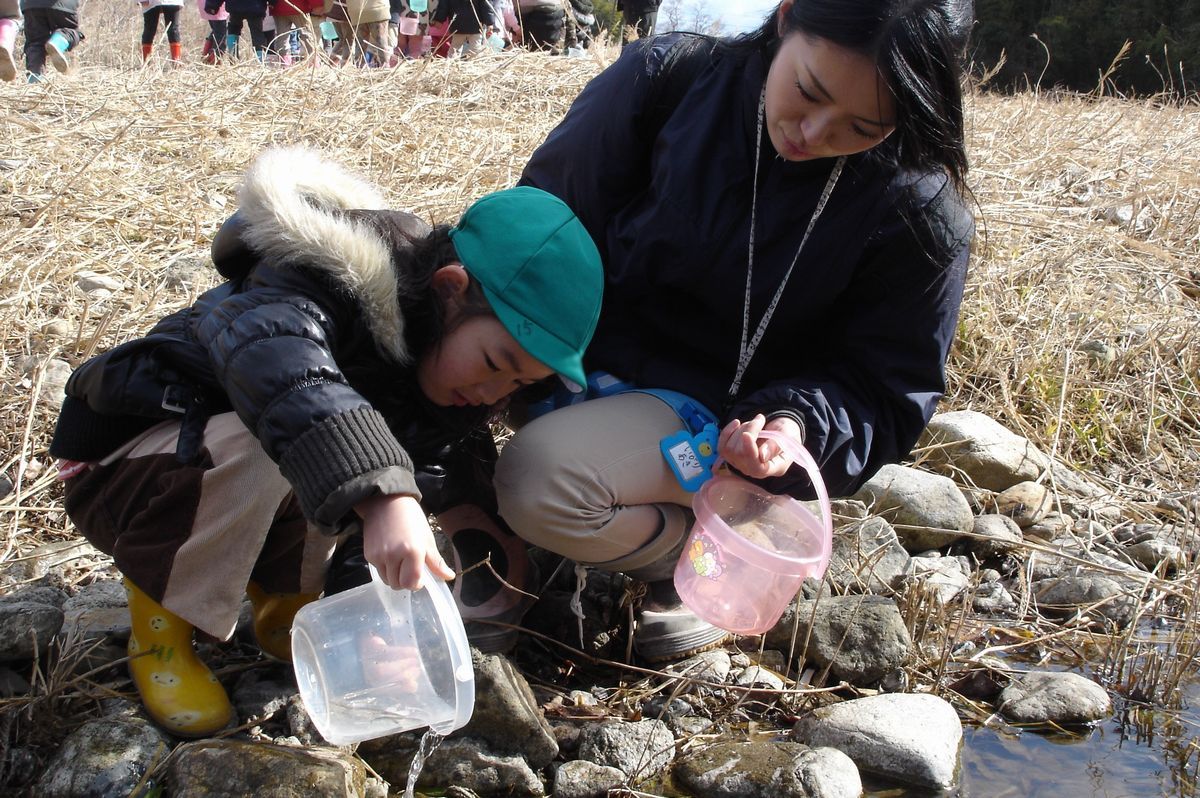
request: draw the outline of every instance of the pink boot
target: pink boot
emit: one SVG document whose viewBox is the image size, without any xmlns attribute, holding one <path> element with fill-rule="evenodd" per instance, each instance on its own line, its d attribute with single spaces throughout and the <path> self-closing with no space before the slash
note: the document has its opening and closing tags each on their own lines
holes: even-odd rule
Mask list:
<svg viewBox="0 0 1200 798">
<path fill-rule="evenodd" d="M 18 25 L 16 19 L 4 18 L 0 20 L 0 80 L 11 81 L 16 77 L 16 65 L 14 57 L 14 46 Z"/>
</svg>

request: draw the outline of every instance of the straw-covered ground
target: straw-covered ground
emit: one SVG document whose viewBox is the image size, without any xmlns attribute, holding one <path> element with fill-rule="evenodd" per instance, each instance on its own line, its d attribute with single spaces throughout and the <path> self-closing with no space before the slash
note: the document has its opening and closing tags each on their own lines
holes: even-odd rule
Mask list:
<svg viewBox="0 0 1200 798">
<path fill-rule="evenodd" d="M 271 144 L 302 143 L 318 147 L 383 186 L 393 204 L 437 221 L 452 221 L 476 196 L 514 183 L 528 155 L 558 120 L 583 84 L 617 53 L 593 49 L 585 59 L 502 53 L 466 62 L 426 61 L 391 70 L 265 69 L 255 64 L 140 68 L 136 54 L 137 9 L 92 0 L 83 14 L 88 37 L 76 75 L 39 85 L 0 84 L 0 318 L 4 344 L 0 372 L 0 472 L 13 486 L 0 501 L 0 567 L 8 568 L 41 544 L 71 539 L 47 449 L 58 402 L 46 393 L 56 359 L 75 366 L 94 352 L 141 334 L 160 315 L 185 303 L 218 278 L 206 259 L 210 236 L 232 210 L 238 178 L 254 155 Z M 1117 100 L 1028 94 L 1014 97 L 969 96 L 969 147 L 979 232 L 943 409 L 974 409 L 988 414 L 1111 490 L 1129 517 L 1149 517 L 1165 496 L 1186 503 L 1200 491 L 1200 142 L 1200 107 Z M 1175 577 L 1183 616 L 1192 619 L 1197 567 L 1192 562 Z M 1172 648 L 1179 670 L 1194 668 L 1195 640 Z M 67 581 L 84 582 L 96 565 L 88 561 L 67 566 Z M 189 11 L 186 45 L 195 54 L 202 29 Z"/>
</svg>

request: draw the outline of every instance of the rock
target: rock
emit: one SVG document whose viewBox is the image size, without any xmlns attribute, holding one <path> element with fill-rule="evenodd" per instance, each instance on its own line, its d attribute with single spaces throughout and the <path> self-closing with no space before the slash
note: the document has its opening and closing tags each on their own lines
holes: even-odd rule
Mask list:
<svg viewBox="0 0 1200 798">
<path fill-rule="evenodd" d="M 996 512 L 1001 515 L 1010 517 L 1021 529 L 1040 522 L 1052 508 L 1052 498 L 1050 492 L 1044 485 L 1030 481 L 1025 481 L 1012 486 L 998 493 L 995 498 Z"/>
<path fill-rule="evenodd" d="M 123 289 L 124 285 L 119 279 L 85 270 L 76 272 L 76 285 L 82 292 L 95 296 L 108 296 Z"/>
<path fill-rule="evenodd" d="M 286 710 L 293 697 L 299 695 L 293 681 L 277 678 L 269 672 L 257 671 L 248 671 L 239 677 L 230 693 L 230 697 L 239 718 L 256 720 L 260 722 L 278 716 L 286 720 Z"/>
<path fill-rule="evenodd" d="M 785 685 L 783 678 L 779 674 L 761 666 L 753 665 L 742 670 L 735 679 L 735 684 L 745 687 L 757 687 L 769 690 L 783 690 Z"/>
<path fill-rule="evenodd" d="M 970 544 L 970 550 L 979 560 L 987 560 L 1003 556 L 1019 549 L 1023 539 L 1020 528 L 1015 520 L 1005 515 L 988 514 L 975 517 L 973 531 L 974 536 Z"/>
<path fill-rule="evenodd" d="M 1022 530 L 1025 536 L 1036 538 L 1047 541 L 1057 538 L 1071 531 L 1076 521 L 1069 515 L 1052 511 L 1044 516 L 1040 521 Z"/>
<path fill-rule="evenodd" d="M 830 562 L 825 576 L 837 594 L 858 593 L 888 594 L 894 591 L 903 575 L 910 555 L 900 543 L 894 530 L 883 518 L 874 517 L 838 530 L 834 535 Z"/>
<path fill-rule="evenodd" d="M 58 541 L 41 545 L 30 551 L 19 570 L 21 579 L 33 579 L 47 576 L 57 567 L 71 561 L 86 558 L 94 558 L 97 562 L 106 559 L 111 562 L 110 558 L 102 554 L 83 539 Z"/>
<path fill-rule="evenodd" d="M 172 741 L 148 721 L 128 718 L 102 718 L 87 722 L 68 736 L 47 766 L 33 793 L 44 798 L 76 798 L 81 795 L 93 798 L 126 798 L 141 781 L 148 770 L 169 753 Z"/>
<path fill-rule="evenodd" d="M 44 656 L 51 640 L 61 629 L 64 617 L 61 609 L 43 603 L 14 601 L 5 601 L 0 604 L 0 661 L 26 660 L 36 656 Z"/>
<path fill-rule="evenodd" d="M 562 764 L 555 770 L 552 798 L 607 798 L 609 790 L 626 782 L 626 775 L 619 769 L 600 765 L 584 760 L 573 760 Z"/>
<path fill-rule="evenodd" d="M 883 516 L 893 525 L 902 545 L 909 551 L 918 551 L 945 546 L 959 539 L 973 528 L 974 517 L 964 495 L 949 478 L 903 466 L 885 465 L 852 497 L 872 506 L 874 514 Z"/>
<path fill-rule="evenodd" d="M 73 370 L 72 366 L 64 360 L 58 359 L 50 359 L 45 364 L 42 370 L 40 392 L 38 396 L 38 401 L 41 405 L 57 410 L 61 405 L 65 396 L 65 386 Z"/>
<path fill-rule="evenodd" d="M 940 469 L 961 471 L 973 485 L 994 491 L 1002 491 L 1020 482 L 1036 480 L 1050 464 L 1049 458 L 1026 439 L 1010 431 L 991 418 L 977 411 L 963 410 L 935 414 L 918 442 L 919 447 L 930 447 L 926 461 Z"/>
<path fill-rule="evenodd" d="M 31 686 L 25 678 L 12 669 L 5 667 L 0 667 L 0 698 L 7 698 L 15 696 L 28 694 L 31 690 Z"/>
<path fill-rule="evenodd" d="M 871 684 L 901 665 L 907 658 L 911 645 L 911 638 L 896 603 L 889 598 L 874 596 L 846 596 L 791 603 L 778 624 L 766 633 L 765 644 L 772 649 L 790 650 L 794 628 L 797 654 L 803 654 L 808 664 L 820 669 L 829 668 L 832 678 L 858 685 Z M 801 651 L 807 639 L 807 649 Z"/>
<path fill-rule="evenodd" d="M 102 580 L 83 587 L 64 604 L 64 632 L 76 636 L 83 641 L 104 637 L 115 640 L 127 640 L 130 633 L 130 622 L 127 600 L 123 585 L 119 580 Z"/>
<path fill-rule="evenodd" d="M 1059 725 L 1071 725 L 1091 723 L 1107 717 L 1112 710 L 1112 701 L 1104 688 L 1079 674 L 1068 672 L 1030 672 L 1018 678 L 1002 691 L 998 698 L 998 710 L 1008 720 L 1015 723 L 1051 723 Z"/>
<path fill-rule="evenodd" d="M 1178 546 L 1159 539 L 1149 539 L 1133 544 L 1126 549 L 1128 555 L 1151 571 L 1156 571 L 1161 567 L 1168 572 L 1176 570 L 1183 566 L 1186 562 L 1186 558 L 1182 549 Z"/>
<path fill-rule="evenodd" d="M 52 338 L 65 339 L 73 336 L 76 332 L 76 327 L 70 322 L 64 319 L 55 319 L 42 326 L 42 331 L 47 337 Z"/>
<path fill-rule="evenodd" d="M 1123 628 L 1131 622 L 1137 609 L 1137 602 L 1134 596 L 1128 594 L 1125 588 L 1115 580 L 1105 576 L 1085 575 L 1081 576 L 1065 576 L 1031 582 L 1031 592 L 1037 602 L 1039 610 L 1058 615 L 1070 615 L 1082 610 L 1118 628 Z"/>
<path fill-rule="evenodd" d="M 676 783 L 695 795 L 713 798 L 858 798 L 863 790 L 857 767 L 849 757 L 834 748 L 813 748 L 793 742 L 721 742 L 688 752 L 675 763 L 672 773 Z"/>
<path fill-rule="evenodd" d="M 447 739 L 429 755 L 418 783 L 421 787 L 447 787 L 454 786 L 471 790 L 483 796 L 499 795 L 508 796 L 543 796 L 546 788 L 522 756 L 497 754 L 486 749 L 480 740 L 465 737 Z M 406 774 L 398 783 L 407 783 Z"/>
<path fill-rule="evenodd" d="M 909 560 L 906 576 L 910 584 L 917 585 L 930 592 L 938 603 L 944 605 L 953 601 L 970 583 L 969 571 L 965 569 L 958 557 L 913 557 Z"/>
<path fill-rule="evenodd" d="M 865 504 L 851 499 L 831 499 L 830 505 L 836 532 L 838 524 L 848 521 L 860 521 L 866 519 L 869 514 Z"/>
<path fill-rule="evenodd" d="M 988 614 L 1004 612 L 1016 607 L 1016 601 L 1004 585 L 997 581 L 980 583 L 976 588 L 972 600 L 972 610 L 982 614 Z"/>
<path fill-rule="evenodd" d="M 655 718 L 667 721 L 692 714 L 696 711 L 691 704 L 679 698 L 673 698 L 669 696 L 660 694 L 644 702 L 641 708 L 643 718 Z"/>
<path fill-rule="evenodd" d="M 586 725 L 582 731 L 578 752 L 579 758 L 619 769 L 634 781 L 655 777 L 668 767 L 675 755 L 675 741 L 666 724 L 656 719 L 644 719 L 636 722 L 610 720 Z"/>
<path fill-rule="evenodd" d="M 59 586 L 60 581 L 52 577 L 45 577 L 37 582 L 27 585 L 16 590 L 0 599 L 0 605 L 8 603 L 31 603 L 42 604 L 60 609 L 64 608 L 69 597 L 66 591 Z"/>
<path fill-rule="evenodd" d="M 459 732 L 463 736 L 477 737 L 486 742 L 490 750 L 497 753 L 524 756 L 533 769 L 540 769 L 550 763 L 558 754 L 558 745 L 552 730 L 543 715 L 528 683 L 507 658 L 501 655 L 484 655 L 473 649 L 472 658 L 475 674 L 475 707 L 470 722 Z"/>
<path fill-rule="evenodd" d="M 252 795 L 258 798 L 292 798 L 299 794 L 298 789 L 303 784 L 303 794 L 332 797 L 359 798 L 365 791 L 365 767 L 350 754 L 334 749 L 307 749 L 226 739 L 222 740 L 203 740 L 185 744 L 176 749 L 169 765 L 166 776 L 171 795 L 185 796 Z"/>
<path fill-rule="evenodd" d="M 730 654 L 720 648 L 698 654 L 670 665 L 664 669 L 664 673 L 686 676 L 692 679 L 722 684 L 727 681 L 731 668 Z M 688 685 L 680 692 L 711 692 L 713 688 L 697 685 Z"/>
<path fill-rule="evenodd" d="M 812 746 L 829 746 L 843 751 L 863 770 L 906 783 L 943 790 L 955 784 L 962 733 L 961 722 L 952 706 L 943 699 L 927 694 L 882 694 L 848 701 L 817 709 L 797 722 L 792 733 L 798 740 Z"/>
<path fill-rule="evenodd" d="M 6 475 L 0 475 L 0 499 L 8 497 L 15 490 L 15 486 L 12 480 Z"/>
</svg>

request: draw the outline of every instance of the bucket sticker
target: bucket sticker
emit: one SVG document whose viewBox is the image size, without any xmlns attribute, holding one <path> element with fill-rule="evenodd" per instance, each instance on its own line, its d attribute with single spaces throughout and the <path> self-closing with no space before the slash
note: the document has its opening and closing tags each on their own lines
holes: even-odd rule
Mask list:
<svg viewBox="0 0 1200 798">
<path fill-rule="evenodd" d="M 696 536 L 690 547 L 688 554 L 690 563 L 697 574 L 708 579 L 717 580 L 723 573 L 725 568 L 720 558 L 720 549 L 707 537 L 701 534 Z"/>
</svg>

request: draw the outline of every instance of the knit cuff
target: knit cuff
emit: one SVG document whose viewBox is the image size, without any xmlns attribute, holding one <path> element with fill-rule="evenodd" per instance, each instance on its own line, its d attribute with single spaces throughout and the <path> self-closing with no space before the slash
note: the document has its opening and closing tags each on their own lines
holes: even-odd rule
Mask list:
<svg viewBox="0 0 1200 798">
<path fill-rule="evenodd" d="M 296 440 L 279 461 L 281 472 L 293 487 L 305 516 L 326 532 L 335 533 L 343 524 L 343 520 L 358 502 L 379 493 L 420 496 L 413 476 L 411 459 L 392 434 L 381 414 L 371 408 L 361 408 L 336 415 L 320 423 Z"/>
</svg>

